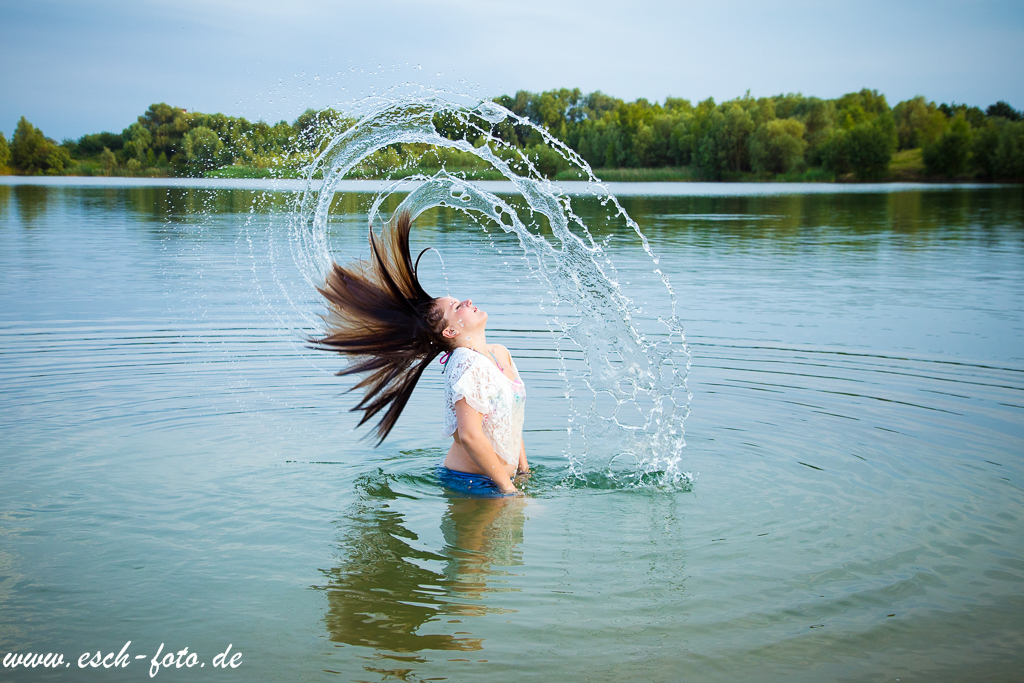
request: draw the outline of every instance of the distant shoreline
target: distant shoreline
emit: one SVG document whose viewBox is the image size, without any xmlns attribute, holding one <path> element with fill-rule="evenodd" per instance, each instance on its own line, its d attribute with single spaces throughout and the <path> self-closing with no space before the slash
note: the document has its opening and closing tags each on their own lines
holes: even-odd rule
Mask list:
<svg viewBox="0 0 1024 683">
<path fill-rule="evenodd" d="M 1016 186 L 1011 183 L 929 183 L 907 182 L 861 183 L 722 182 L 663 181 L 659 182 L 607 182 L 603 185 L 615 196 L 754 196 L 771 195 L 885 193 L 908 191 L 934 191 L 954 189 L 978 189 Z M 187 178 L 174 177 L 158 178 L 83 176 L 15 176 L 0 176 L 0 187 L 32 186 L 39 187 L 96 188 L 171 188 L 213 190 L 238 190 L 284 192 L 300 192 L 307 182 L 302 179 Z M 342 180 L 336 186 L 336 192 L 375 193 L 384 191 L 394 181 L 378 180 Z M 472 180 L 475 185 L 497 194 L 513 194 L 516 190 L 510 181 Z M 591 184 L 584 181 L 551 181 L 568 195 L 584 195 Z M 409 180 L 398 192 L 410 191 L 421 183 Z M 312 189 L 318 190 L 322 181 L 312 180 Z"/>
<path fill-rule="evenodd" d="M 432 113 L 432 137 L 383 141 L 345 170 L 353 180 L 433 174 L 440 169 L 474 180 L 504 180 L 493 155 L 519 175 L 559 181 L 586 180 L 590 171 L 606 182 L 874 183 L 881 182 L 1024 182 L 1024 114 L 1002 100 L 984 109 L 963 104 L 937 104 L 919 96 L 890 107 L 883 94 L 867 88 L 828 100 L 791 93 L 754 99 L 748 95 L 719 103 L 711 99 L 696 103 L 671 97 L 658 104 L 642 98 L 630 103 L 601 93 L 567 89 L 499 96 L 488 106 L 501 114 L 493 121 L 453 105 Z M 106 131 L 56 142 L 22 116 L 9 143 L 0 131 L 0 172 L 52 176 L 256 178 L 298 178 L 310 170 L 321 172 L 318 160 L 340 134 L 357 129 L 358 121 L 335 109 L 307 110 L 293 122 L 252 122 L 241 117 L 194 112 L 156 102 L 120 133 Z M 480 145 L 489 145 L 491 157 L 475 152 Z"/>
</svg>

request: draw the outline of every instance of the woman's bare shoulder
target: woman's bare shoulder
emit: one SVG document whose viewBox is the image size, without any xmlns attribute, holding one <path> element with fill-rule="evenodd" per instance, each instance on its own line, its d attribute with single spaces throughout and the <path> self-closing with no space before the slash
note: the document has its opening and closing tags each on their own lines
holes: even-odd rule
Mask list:
<svg viewBox="0 0 1024 683">
<path fill-rule="evenodd" d="M 506 347 L 496 343 L 488 345 L 490 351 L 496 355 L 500 359 L 504 361 L 511 362 L 512 358 L 510 353 Z"/>
</svg>

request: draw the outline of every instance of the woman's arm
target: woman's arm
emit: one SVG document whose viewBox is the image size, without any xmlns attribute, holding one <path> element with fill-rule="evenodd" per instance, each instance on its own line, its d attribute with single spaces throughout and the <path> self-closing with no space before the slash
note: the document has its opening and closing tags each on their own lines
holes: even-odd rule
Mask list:
<svg viewBox="0 0 1024 683">
<path fill-rule="evenodd" d="M 489 477 L 503 494 L 511 494 L 517 491 L 496 453 L 484 434 L 482 426 L 483 417 L 480 413 L 469 406 L 464 398 L 456 402 L 455 407 L 458 427 L 455 436 L 465 449 L 470 458 L 484 475 Z"/>
<path fill-rule="evenodd" d="M 521 446 L 517 470 L 517 474 L 529 474 L 529 466 L 525 452 L 525 443 L 523 442 Z M 492 348 L 497 349 L 505 358 L 510 367 L 515 366 L 510 353 L 507 348 L 499 344 L 493 344 Z M 515 372 L 518 376 L 518 371 Z"/>
</svg>

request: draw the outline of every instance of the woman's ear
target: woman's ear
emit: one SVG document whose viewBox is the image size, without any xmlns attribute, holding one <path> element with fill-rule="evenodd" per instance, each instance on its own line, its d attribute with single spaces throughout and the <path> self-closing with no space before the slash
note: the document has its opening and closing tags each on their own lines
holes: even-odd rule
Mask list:
<svg viewBox="0 0 1024 683">
<path fill-rule="evenodd" d="M 458 335 L 458 331 L 450 327 L 443 330 L 442 335 L 445 337 L 450 339 L 455 337 Z"/>
</svg>

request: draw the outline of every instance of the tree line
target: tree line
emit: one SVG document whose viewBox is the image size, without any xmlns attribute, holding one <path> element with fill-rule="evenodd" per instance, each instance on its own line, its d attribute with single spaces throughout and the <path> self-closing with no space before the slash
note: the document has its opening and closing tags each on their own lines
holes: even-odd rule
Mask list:
<svg viewBox="0 0 1024 683">
<path fill-rule="evenodd" d="M 866 89 L 831 100 L 794 94 L 757 98 L 746 96 L 716 104 L 712 98 L 695 104 L 683 99 L 669 98 L 662 104 L 641 99 L 628 103 L 597 92 L 585 95 L 578 90 L 562 89 L 535 94 L 524 91 L 495 100 L 519 115 L 545 127 L 583 157 L 593 168 L 625 168 L 692 167 L 697 177 L 708 180 L 737 180 L 765 178 L 878 180 L 885 177 L 894 154 L 902 150 L 919 150 L 927 176 L 953 178 L 968 176 L 993 180 L 1024 179 L 1024 123 L 1021 112 L 1001 101 L 983 110 L 962 104 L 935 104 L 919 96 L 890 107 L 883 94 Z M 526 148 L 542 143 L 539 134 L 524 125 L 511 130 L 515 143 Z M 557 174 L 559 161 L 537 148 L 535 156 Z"/>
<path fill-rule="evenodd" d="M 653 104 L 642 98 L 630 103 L 598 92 L 584 94 L 578 89 L 562 89 L 536 93 L 522 91 L 494 100 L 530 122 L 543 126 L 596 169 L 688 169 L 692 177 L 709 180 L 880 180 L 886 177 L 895 156 L 919 165 L 922 177 L 1024 181 L 1024 121 L 1021 112 L 1001 100 L 985 109 L 959 104 L 937 104 L 919 96 L 890 107 L 882 93 L 866 89 L 831 100 L 794 94 L 757 98 L 748 95 L 719 103 L 671 98 Z M 0 131 L 0 171 L 31 175 L 224 176 L 247 177 L 296 176 L 333 136 L 355 122 L 334 109 L 308 110 L 291 123 L 251 122 L 241 117 L 191 112 L 162 103 L 153 105 L 120 133 L 100 132 L 56 143 L 22 116 L 10 141 Z M 378 152 L 355 172 L 368 177 L 438 168 L 482 170 L 480 161 L 468 153 L 400 145 Z M 569 165 L 533 127 L 506 120 L 491 131 L 510 145 L 523 151 L 546 177 L 573 177 Z M 453 138 L 466 134 L 438 120 L 438 128 Z"/>
<path fill-rule="evenodd" d="M 307 111 L 292 123 L 282 121 L 272 125 L 261 121 L 253 123 L 241 117 L 193 112 L 162 103 L 151 105 L 145 113 L 120 133 L 103 132 L 84 135 L 76 140 L 66 139 L 61 143 L 49 138 L 22 116 L 10 142 L 0 133 L 0 167 L 7 166 L 16 173 L 32 175 L 204 176 L 216 169 L 237 165 L 266 169 L 297 169 L 309 161 L 328 135 L 354 122 L 333 110 Z"/>
</svg>

